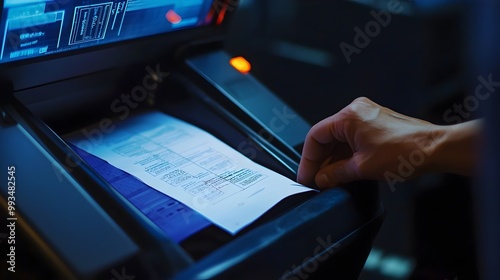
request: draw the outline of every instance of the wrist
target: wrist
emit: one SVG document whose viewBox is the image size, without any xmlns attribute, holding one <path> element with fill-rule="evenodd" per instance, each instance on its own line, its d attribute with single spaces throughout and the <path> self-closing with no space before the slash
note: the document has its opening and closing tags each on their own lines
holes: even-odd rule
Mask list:
<svg viewBox="0 0 500 280">
<path fill-rule="evenodd" d="M 422 173 L 435 173 L 444 172 L 442 169 L 443 148 L 446 141 L 448 130 L 447 126 L 442 126 L 431 124 L 431 126 L 427 128 L 423 134 L 419 139 L 418 145 L 422 152 L 425 154 L 426 158 L 423 165 L 421 169 Z"/>
<path fill-rule="evenodd" d="M 432 133 L 432 141 L 429 165 L 429 172 L 447 172 L 456 174 L 469 176 L 474 174 L 476 164 L 478 160 L 477 144 L 481 130 L 481 121 L 477 120 L 458 124 L 446 126 L 436 126 Z"/>
</svg>

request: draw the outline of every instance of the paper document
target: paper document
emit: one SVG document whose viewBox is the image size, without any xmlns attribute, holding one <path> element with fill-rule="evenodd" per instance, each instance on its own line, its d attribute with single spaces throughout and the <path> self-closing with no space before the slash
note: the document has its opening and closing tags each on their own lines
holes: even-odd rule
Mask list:
<svg viewBox="0 0 500 280">
<path fill-rule="evenodd" d="M 212 223 L 195 211 L 176 200 L 152 188 L 135 177 L 99 158 L 82 150 L 72 144 L 71 147 L 74 151 L 115 189 L 160 228 L 175 242 L 181 242 L 197 232 L 212 224 Z"/>
<path fill-rule="evenodd" d="M 133 175 L 155 189 L 178 200 L 229 232 L 234 234 L 253 221 L 285 197 L 310 190 L 279 174 L 255 163 L 208 133 L 192 125 L 160 112 L 147 112 L 131 117 L 107 127 L 108 133 L 101 132 L 102 137 L 88 138 L 90 128 L 70 135 L 66 140 L 86 151 Z"/>
</svg>

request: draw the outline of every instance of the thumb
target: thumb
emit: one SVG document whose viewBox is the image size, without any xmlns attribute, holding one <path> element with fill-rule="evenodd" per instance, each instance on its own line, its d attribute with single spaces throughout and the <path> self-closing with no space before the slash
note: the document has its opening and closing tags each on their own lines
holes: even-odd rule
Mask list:
<svg viewBox="0 0 500 280">
<path fill-rule="evenodd" d="M 360 179 L 359 178 L 357 165 L 355 164 L 354 157 L 351 157 L 346 159 L 340 160 L 326 166 L 319 170 L 315 177 L 316 185 L 320 188 L 326 188 L 333 187 L 341 183 L 346 183 Z"/>
</svg>

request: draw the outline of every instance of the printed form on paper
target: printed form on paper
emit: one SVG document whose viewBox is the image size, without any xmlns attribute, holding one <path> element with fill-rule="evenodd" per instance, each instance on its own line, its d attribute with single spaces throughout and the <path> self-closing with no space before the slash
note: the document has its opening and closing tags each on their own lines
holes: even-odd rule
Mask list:
<svg viewBox="0 0 500 280">
<path fill-rule="evenodd" d="M 88 152 L 131 174 L 157 190 L 183 203 L 232 234 L 234 234 L 255 220 L 285 197 L 295 194 L 312 190 L 287 178 L 252 161 L 202 129 L 160 112 L 153 111 L 139 114 L 114 123 L 112 133 L 102 133 L 103 137 L 99 139 L 89 139 L 80 131 L 67 136 L 67 141 Z"/>
</svg>

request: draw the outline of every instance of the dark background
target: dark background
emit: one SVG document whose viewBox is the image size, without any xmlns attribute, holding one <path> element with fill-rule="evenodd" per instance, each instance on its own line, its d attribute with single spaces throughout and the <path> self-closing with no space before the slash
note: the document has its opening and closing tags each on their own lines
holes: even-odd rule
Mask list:
<svg viewBox="0 0 500 280">
<path fill-rule="evenodd" d="M 476 58 L 481 46 L 490 43 L 491 33 L 497 33 L 491 22 L 482 13 L 491 10 L 487 1 L 419 1 L 361 0 L 357 1 L 297 0 L 242 0 L 231 25 L 227 47 L 233 55 L 244 55 L 253 65 L 253 74 L 263 82 L 312 124 L 338 111 L 358 96 L 365 96 L 398 112 L 444 125 L 480 118 L 491 100 L 479 101 L 478 105 L 464 114 L 457 111 L 456 106 L 467 106 L 464 102 L 479 83 L 478 76 L 493 75 L 493 81 L 500 80 L 496 72 L 484 70 Z M 387 216 L 360 279 L 475 279 L 479 278 L 476 240 L 482 240 L 483 231 L 478 232 L 477 216 L 484 217 L 474 211 L 474 179 L 447 174 L 436 174 L 397 184 L 393 192 L 385 182 L 378 184 Z M 401 13 L 391 13 L 390 22 L 371 37 L 369 43 L 350 56 L 350 62 L 345 57 L 340 46 L 343 42 L 355 47 L 356 26 L 362 30 L 374 19 L 373 13 L 387 13 L 388 7 L 397 4 Z M 478 30 L 486 31 L 482 36 Z M 490 30 L 483 30 L 486 24 Z"/>
</svg>

